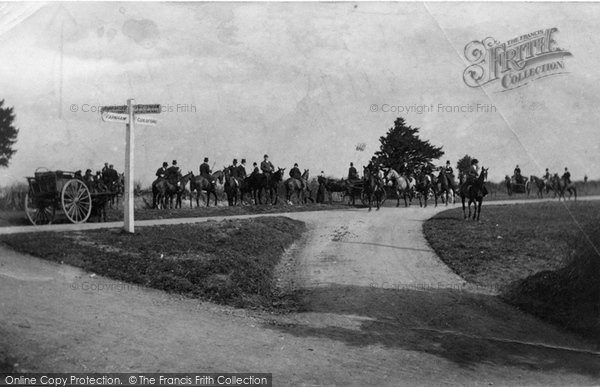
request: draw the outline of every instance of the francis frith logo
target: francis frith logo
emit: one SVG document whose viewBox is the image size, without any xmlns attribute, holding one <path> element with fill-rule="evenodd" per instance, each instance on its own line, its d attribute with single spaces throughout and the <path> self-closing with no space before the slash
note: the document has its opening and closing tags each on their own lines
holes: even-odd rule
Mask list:
<svg viewBox="0 0 600 387">
<path fill-rule="evenodd" d="M 473 41 L 467 44 L 464 51 L 465 58 L 471 63 L 464 71 L 463 76 L 464 82 L 470 87 L 479 87 L 493 82 L 498 81 L 502 91 L 518 88 L 540 78 L 566 73 L 565 62 L 565 57 L 573 56 L 570 52 L 559 48 L 554 38 L 559 28 L 550 28 L 522 35 L 502 43 L 490 37 L 479 41 Z"/>
</svg>

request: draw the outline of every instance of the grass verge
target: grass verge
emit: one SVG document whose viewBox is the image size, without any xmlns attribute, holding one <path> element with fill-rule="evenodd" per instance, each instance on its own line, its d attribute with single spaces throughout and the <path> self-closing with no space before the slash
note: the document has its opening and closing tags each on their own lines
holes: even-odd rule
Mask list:
<svg viewBox="0 0 600 387">
<path fill-rule="evenodd" d="M 451 269 L 471 283 L 498 290 L 502 299 L 519 308 L 600 342 L 600 257 L 593 246 L 600 247 L 600 202 L 578 202 L 574 203 L 546 203 L 500 206 L 484 205 L 481 223 L 462 220 L 462 209 L 453 209 L 440 213 L 425 223 L 423 229 L 428 242 L 440 257 Z"/>
<path fill-rule="evenodd" d="M 171 292 L 175 292 L 218 303 L 247 308 L 271 308 L 275 305 L 281 305 L 286 295 L 279 294 L 274 284 L 273 272 L 284 250 L 300 237 L 305 228 L 304 223 L 284 217 L 268 217 L 184 225 L 141 227 L 133 235 L 114 229 L 77 232 L 22 234 L 0 236 L 0 240 L 16 250 L 53 261 L 70 264 L 107 277 Z"/>
</svg>

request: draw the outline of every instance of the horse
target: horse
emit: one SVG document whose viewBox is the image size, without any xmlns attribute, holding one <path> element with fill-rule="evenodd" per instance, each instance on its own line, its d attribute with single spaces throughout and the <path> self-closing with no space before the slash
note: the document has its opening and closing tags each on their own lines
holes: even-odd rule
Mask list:
<svg viewBox="0 0 600 387">
<path fill-rule="evenodd" d="M 402 197 L 405 203 L 405 207 L 408 207 L 412 202 L 412 192 L 413 185 L 411 181 L 408 177 L 400 175 L 396 170 L 390 168 L 385 178 L 392 183 L 392 188 L 396 195 L 397 199 L 397 208 L 400 204 L 400 198 Z M 407 202 L 407 196 L 409 200 Z"/>
<path fill-rule="evenodd" d="M 435 189 L 435 185 L 431 175 L 425 173 L 421 173 L 418 177 L 415 188 L 418 198 L 419 196 L 419 201 L 420 207 L 427 207 L 427 201 L 430 194 L 433 190 L 435 202 L 435 206 L 437 206 L 437 197 Z"/>
<path fill-rule="evenodd" d="M 282 181 L 285 168 L 279 168 L 276 172 L 266 175 L 268 174 L 253 173 L 246 179 L 244 181 L 242 185 L 242 200 L 244 193 L 251 192 L 255 203 L 256 204 L 262 204 L 261 197 L 262 191 L 269 192 L 270 204 L 274 205 L 277 204 L 278 198 L 278 184 Z"/>
<path fill-rule="evenodd" d="M 453 175 L 449 175 L 442 169 L 441 169 L 437 179 L 437 183 L 438 187 L 437 192 L 439 193 L 442 200 L 447 207 L 448 204 L 451 196 L 453 204 L 455 204 L 456 183 Z"/>
<path fill-rule="evenodd" d="M 173 198 L 176 198 L 175 208 L 181 208 L 181 196 L 185 190 L 188 181 L 194 175 L 190 172 L 184 176 L 179 176 L 175 184 L 163 178 L 159 178 L 154 181 L 152 185 L 153 199 L 153 203 L 152 208 L 158 208 L 159 205 L 164 209 L 169 208 L 173 208 Z"/>
<path fill-rule="evenodd" d="M 295 178 L 291 178 L 287 179 L 284 183 L 286 190 L 286 201 L 291 205 L 291 196 L 295 193 L 297 197 L 299 202 L 306 204 L 309 199 L 312 201 L 310 189 L 308 183 L 309 175 L 309 171 L 307 168 L 302 175 L 300 180 Z M 308 192 L 308 195 L 305 194 Z"/>
<path fill-rule="evenodd" d="M 240 181 L 236 177 L 232 176 L 229 168 L 223 168 L 224 176 L 224 190 L 226 194 L 229 206 L 236 206 L 238 202 L 238 192 L 241 185 Z"/>
<path fill-rule="evenodd" d="M 186 191 L 186 186 L 193 176 L 193 172 L 189 171 L 186 175 L 180 177 L 178 186 L 175 196 L 176 194 L 176 199 L 175 208 L 182 208 L 182 197 L 183 195 Z M 170 207 L 172 208 L 172 197 L 169 198 Z"/>
<path fill-rule="evenodd" d="M 483 197 L 487 195 L 487 189 L 485 186 L 485 182 L 487 178 L 489 168 L 487 169 L 482 167 L 482 170 L 478 177 L 472 182 L 463 184 L 460 190 L 460 196 L 461 196 L 464 219 L 468 219 L 471 218 L 471 203 L 475 203 L 474 208 L 473 219 L 479 221 Z M 465 211 L 465 199 L 468 198 L 468 207 L 469 213 L 467 217 Z"/>
<path fill-rule="evenodd" d="M 577 200 L 577 191 L 575 186 L 572 182 L 568 182 L 563 178 L 559 178 L 558 174 L 554 174 L 553 179 L 553 186 L 555 187 L 555 191 L 558 195 L 558 201 L 562 197 L 566 201 L 565 195 L 565 191 L 569 191 L 569 201 L 574 193 L 574 200 Z"/>
<path fill-rule="evenodd" d="M 374 175 L 368 167 L 363 167 L 363 183 L 362 194 L 367 198 L 369 211 L 372 211 L 372 206 L 373 198 L 375 198 L 377 210 L 379 210 L 381 205 L 381 200 L 383 189 L 382 183 L 379 176 Z"/>
<path fill-rule="evenodd" d="M 536 189 L 537 187 L 536 197 L 539 198 L 543 198 L 543 192 L 545 185 L 546 187 L 546 182 L 542 179 L 534 175 L 530 175 L 529 181 Z"/>
<path fill-rule="evenodd" d="M 218 199 L 216 191 L 215 184 L 213 184 L 213 181 L 217 181 L 223 185 L 224 175 L 223 171 L 217 171 L 211 175 L 209 180 L 203 175 L 195 176 L 192 174 L 190 181 L 190 207 L 193 208 L 193 193 L 196 192 L 196 199 L 197 207 L 199 207 L 199 198 L 202 191 L 206 191 L 207 196 L 206 205 L 209 208 L 210 199 L 210 195 L 213 193 L 215 201 L 215 207 L 218 203 Z"/>
</svg>

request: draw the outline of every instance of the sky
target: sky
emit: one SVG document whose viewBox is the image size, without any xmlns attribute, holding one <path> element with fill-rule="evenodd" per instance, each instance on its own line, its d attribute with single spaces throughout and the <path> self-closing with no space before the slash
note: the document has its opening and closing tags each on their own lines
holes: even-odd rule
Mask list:
<svg viewBox="0 0 600 387">
<path fill-rule="evenodd" d="M 157 126 L 135 126 L 135 180 L 149 185 L 162 162 L 176 159 L 184 172 L 196 171 L 205 156 L 216 169 L 230 165 L 233 158 L 260 162 L 266 152 L 275 165 L 289 170 L 295 162 L 315 176 L 321 171 L 338 178 L 346 174 L 350 162 L 363 166 L 379 147 L 379 140 L 401 115 L 410 126 L 420 128 L 421 137 L 444 149 L 440 165 L 470 154 L 489 170 L 489 179 L 497 182 L 519 165 L 524 175 L 541 175 L 546 167 L 555 173 L 569 167 L 574 179 L 600 179 L 600 73 L 598 69 L 600 50 L 600 4 L 584 3 L 250 3 L 71 2 L 65 3 L 0 3 L 0 98 L 15 110 L 19 136 L 9 168 L 0 169 L 0 185 L 24 182 L 38 167 L 66 170 L 100 170 L 106 161 L 123 171 L 125 155 L 125 124 L 101 121 L 99 106 L 124 104 L 131 97 L 139 104 L 162 104 Z M 503 91 L 498 81 L 476 88 L 468 87 L 462 78 L 466 67 L 465 45 L 489 37 L 504 42 L 531 32 L 557 27 L 556 44 L 573 55 L 564 59 L 565 74 L 537 79 L 519 88 Z M 494 106 L 493 111 L 445 112 L 448 106 Z M 362 152 L 355 147 L 361 143 L 367 144 Z"/>
</svg>

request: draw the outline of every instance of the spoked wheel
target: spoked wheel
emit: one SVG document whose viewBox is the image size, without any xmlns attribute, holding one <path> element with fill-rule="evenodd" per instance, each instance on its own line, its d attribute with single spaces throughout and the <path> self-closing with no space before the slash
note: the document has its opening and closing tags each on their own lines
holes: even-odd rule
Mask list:
<svg viewBox="0 0 600 387">
<path fill-rule="evenodd" d="M 91 195 L 86 185 L 80 180 L 73 179 L 68 181 L 63 187 L 61 195 L 61 202 L 63 210 L 68 219 L 74 224 L 85 222 L 90 216 L 92 208 L 92 202 Z"/>
<path fill-rule="evenodd" d="M 28 192 L 25 197 L 25 201 L 24 206 L 26 215 L 30 222 L 34 225 L 40 225 L 51 224 L 54 218 L 55 214 L 55 209 L 51 201 L 44 200 L 40 200 L 36 202 L 33 201 L 33 197 Z"/>
</svg>

